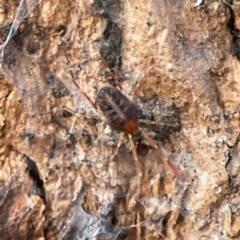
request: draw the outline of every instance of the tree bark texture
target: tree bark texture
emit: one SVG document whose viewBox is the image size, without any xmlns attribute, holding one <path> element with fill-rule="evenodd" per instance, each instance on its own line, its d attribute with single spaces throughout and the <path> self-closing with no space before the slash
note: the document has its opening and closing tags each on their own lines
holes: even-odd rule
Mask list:
<svg viewBox="0 0 240 240">
<path fill-rule="evenodd" d="M 0 101 L 0 239 L 9 239 L 172 239 L 200 240 L 209 239 L 240 239 L 240 201 L 239 197 L 240 165 L 239 152 L 240 54 L 239 50 L 240 8 L 238 1 L 223 2 L 216 0 L 201 1 L 151 0 L 74 0 L 31 0 L 14 1 L 2 0 L 0 4 L 0 38 L 1 44 Z M 98 91 L 103 87 L 112 85 L 119 88 L 119 82 L 122 87 L 122 93 L 137 106 L 141 128 L 156 142 L 161 150 L 180 172 L 181 176 L 177 177 L 169 167 L 164 165 L 158 150 L 153 148 L 140 132 L 133 137 L 142 171 L 135 166 L 134 156 L 128 136 L 113 130 L 102 112 L 95 104 Z M 140 177 L 145 178 L 151 194 L 147 196 Z"/>
</svg>

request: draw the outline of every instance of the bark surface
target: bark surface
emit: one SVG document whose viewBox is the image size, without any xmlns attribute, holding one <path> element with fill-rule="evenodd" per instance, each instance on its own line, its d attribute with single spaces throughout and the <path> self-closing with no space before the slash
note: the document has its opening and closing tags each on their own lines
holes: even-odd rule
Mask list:
<svg viewBox="0 0 240 240">
<path fill-rule="evenodd" d="M 222 4 L 219 0 L 200 1 L 152 0 L 148 1 L 138 0 L 125 1 L 115 0 L 61 0 L 24 1 L 2 0 L 0 4 L 0 41 L 1 45 L 0 96 L 0 239 L 139 239 L 192 239 L 240 239 L 240 212 L 239 185 L 240 177 L 239 134 L 240 74 L 239 51 L 240 6 L 237 0 Z M 182 176 L 176 177 L 170 168 L 164 165 L 158 152 L 139 133 L 133 137 L 142 167 L 142 173 L 137 170 L 128 137 L 124 135 L 120 146 L 118 140 L 122 134 L 112 130 L 100 110 L 94 108 L 97 93 L 104 86 L 117 85 L 114 75 L 121 85 L 123 94 L 138 106 L 140 127 L 152 137 L 171 162 L 180 170 Z M 141 180 L 142 174 L 151 191 L 151 196 L 146 196 Z"/>
</svg>

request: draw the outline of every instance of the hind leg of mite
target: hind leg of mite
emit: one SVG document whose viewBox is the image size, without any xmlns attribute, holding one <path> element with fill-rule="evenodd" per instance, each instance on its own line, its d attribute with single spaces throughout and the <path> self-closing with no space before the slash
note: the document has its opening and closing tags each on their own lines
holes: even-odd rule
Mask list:
<svg viewBox="0 0 240 240">
<path fill-rule="evenodd" d="M 128 134 L 130 141 L 131 146 L 133 154 L 133 156 L 137 169 L 139 172 L 141 176 L 141 181 L 143 186 L 145 190 L 146 196 L 150 196 L 151 194 L 150 190 L 147 183 L 144 178 L 143 175 L 143 171 L 142 166 L 139 160 L 136 149 L 133 139 L 131 134 Z"/>
<path fill-rule="evenodd" d="M 168 158 L 161 149 L 160 149 L 155 141 L 142 129 L 140 129 L 142 136 L 149 142 L 151 146 L 157 150 L 166 168 L 168 167 L 166 166 L 170 166 L 173 171 L 174 172 L 176 176 L 180 177 L 181 175 L 181 173 L 180 172 Z"/>
<path fill-rule="evenodd" d="M 118 155 L 119 149 L 121 147 L 123 140 L 124 137 L 122 132 L 121 134 L 120 132 L 118 141 L 117 146 L 114 152 L 110 158 L 110 162 L 111 161 Z"/>
</svg>

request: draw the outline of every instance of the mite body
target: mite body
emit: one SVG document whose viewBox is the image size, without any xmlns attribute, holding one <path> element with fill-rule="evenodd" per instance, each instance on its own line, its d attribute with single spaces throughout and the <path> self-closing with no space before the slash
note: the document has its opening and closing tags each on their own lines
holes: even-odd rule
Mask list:
<svg viewBox="0 0 240 240">
<path fill-rule="evenodd" d="M 101 89 L 100 89 L 98 93 L 96 102 L 104 114 L 107 119 L 108 123 L 111 127 L 113 129 L 117 131 L 124 132 L 128 134 L 137 134 L 139 131 L 138 114 L 138 110 L 135 104 L 133 103 L 116 88 L 114 87 L 108 86 Z"/>
<path fill-rule="evenodd" d="M 138 156 L 132 135 L 136 135 L 139 133 L 148 141 L 151 146 L 157 150 L 161 159 L 166 166 L 170 166 L 173 171 L 177 176 L 181 175 L 180 171 L 176 168 L 164 153 L 158 146 L 156 142 L 139 126 L 139 121 L 149 124 L 156 124 L 155 122 L 148 120 L 138 120 L 139 110 L 137 106 L 125 96 L 122 93 L 122 92 L 115 87 L 111 86 L 107 86 L 100 89 L 97 95 L 95 104 L 86 93 L 85 93 L 74 79 L 71 79 L 73 83 L 92 105 L 96 110 L 98 105 L 107 119 L 108 123 L 112 129 L 121 132 L 128 134 L 132 150 L 133 156 L 136 166 L 139 171 L 141 175 L 141 182 L 145 189 L 146 195 L 151 195 L 150 190 L 148 185 L 143 176 L 143 170 L 140 162 Z M 109 72 L 116 85 L 119 89 L 123 88 L 109 68 Z M 120 147 L 122 143 L 122 137 L 120 137 L 117 146 L 116 150 L 114 154 L 111 158 L 112 160 L 116 156 Z M 101 58 L 104 65 L 107 69 L 107 64 L 103 58 Z"/>
<path fill-rule="evenodd" d="M 157 145 L 157 144 L 144 130 L 139 127 L 138 114 L 138 109 L 134 103 L 132 102 L 125 96 L 116 88 L 111 86 L 107 86 L 100 89 L 97 96 L 96 103 L 100 108 L 107 119 L 108 123 L 112 129 L 121 132 L 127 133 L 129 137 L 133 154 L 134 159 L 138 169 L 142 174 L 142 167 L 139 161 L 134 142 L 131 135 L 135 135 L 140 132 L 143 137 L 148 141 L 153 148 L 157 149 L 162 160 L 164 164 L 169 165 L 177 176 L 181 175 L 179 171 L 172 163 L 163 152 Z M 150 195 L 150 191 L 147 184 L 145 180 L 142 175 L 141 180 L 144 187 L 147 195 Z"/>
</svg>

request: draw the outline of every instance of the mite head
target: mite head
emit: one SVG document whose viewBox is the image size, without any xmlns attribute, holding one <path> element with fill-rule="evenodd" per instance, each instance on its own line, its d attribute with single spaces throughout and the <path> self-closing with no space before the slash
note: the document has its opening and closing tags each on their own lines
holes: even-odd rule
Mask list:
<svg viewBox="0 0 240 240">
<path fill-rule="evenodd" d="M 134 120 L 129 120 L 125 122 L 122 128 L 122 131 L 126 133 L 136 135 L 139 131 L 139 124 L 137 120 L 133 119 Z"/>
</svg>

